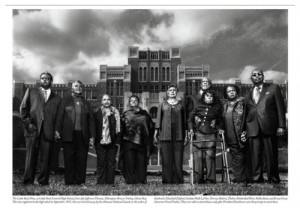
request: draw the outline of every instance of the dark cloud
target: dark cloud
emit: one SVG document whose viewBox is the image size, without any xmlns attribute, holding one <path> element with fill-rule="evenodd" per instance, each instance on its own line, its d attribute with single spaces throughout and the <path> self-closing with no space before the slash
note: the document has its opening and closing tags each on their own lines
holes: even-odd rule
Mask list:
<svg viewBox="0 0 300 208">
<path fill-rule="evenodd" d="M 18 9 L 14 9 L 12 10 L 13 12 L 13 16 L 19 15 L 19 14 L 23 12 L 23 13 L 27 13 L 31 12 L 42 11 L 39 9 L 25 9 L 27 10 L 21 9 L 22 10 Z"/>
<path fill-rule="evenodd" d="M 155 14 L 154 14 L 149 10 L 125 10 L 125 11 L 121 13 L 118 19 L 116 19 L 114 23 L 113 22 L 114 27 L 119 35 L 127 38 L 132 40 L 134 43 L 138 44 L 143 42 L 143 36 L 141 36 L 141 30 L 145 28 L 147 33 L 154 41 L 158 41 L 159 37 L 158 37 L 150 30 L 163 23 L 170 27 L 174 20 L 174 15 L 169 13 Z"/>
<path fill-rule="evenodd" d="M 66 24 L 65 29 L 58 28 L 46 21 L 40 20 L 38 15 L 36 19 L 30 19 L 30 21 L 24 21 L 20 15 L 15 17 L 14 26 L 14 44 L 24 48 L 58 63 L 71 61 L 77 57 L 79 52 L 91 57 L 109 53 L 109 38 L 105 31 L 105 24 L 90 10 L 83 10 L 75 11 L 71 11 L 65 24 Z"/>
<path fill-rule="evenodd" d="M 246 66 L 256 66 L 267 70 L 287 72 L 288 66 L 288 34 L 287 10 L 39 10 L 13 10 L 14 70 L 14 79 L 19 80 L 36 79 L 36 74 L 42 69 L 52 70 L 58 79 L 64 81 L 82 78 L 84 82 L 96 82 L 99 64 L 118 65 L 127 64 L 126 59 L 128 46 L 135 45 L 141 48 L 148 47 L 155 49 L 159 48 L 168 49 L 175 46 L 181 48 L 182 63 L 191 66 L 206 64 L 211 65 L 211 78 L 223 80 L 239 76 Z"/>
<path fill-rule="evenodd" d="M 244 16 L 236 19 L 231 26 L 226 29 L 213 34 L 211 38 L 206 41 L 198 42 L 197 43 L 184 46 L 181 53 L 183 62 L 188 65 L 198 65 L 204 63 L 210 64 L 212 78 L 217 78 L 222 77 L 225 79 L 238 75 L 239 71 L 238 70 L 243 68 L 248 65 L 255 65 L 270 70 L 268 69 L 278 70 L 286 72 L 288 68 L 287 63 L 288 58 L 287 53 L 287 35 L 288 31 L 287 20 L 287 10 L 281 10 L 269 11 L 264 10 L 262 11 L 252 11 L 252 15 L 249 17 L 249 11 L 245 12 L 246 17 Z"/>
</svg>

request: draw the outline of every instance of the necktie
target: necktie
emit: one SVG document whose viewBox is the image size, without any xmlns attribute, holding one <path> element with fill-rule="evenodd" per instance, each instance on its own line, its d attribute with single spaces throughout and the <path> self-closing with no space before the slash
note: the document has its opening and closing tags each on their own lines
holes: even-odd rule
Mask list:
<svg viewBox="0 0 300 208">
<path fill-rule="evenodd" d="M 43 90 L 43 93 L 44 97 L 46 103 L 47 100 L 47 91 L 45 90 Z"/>
<path fill-rule="evenodd" d="M 254 91 L 253 98 L 256 104 L 257 104 L 260 96 L 260 87 L 255 87 Z"/>
</svg>

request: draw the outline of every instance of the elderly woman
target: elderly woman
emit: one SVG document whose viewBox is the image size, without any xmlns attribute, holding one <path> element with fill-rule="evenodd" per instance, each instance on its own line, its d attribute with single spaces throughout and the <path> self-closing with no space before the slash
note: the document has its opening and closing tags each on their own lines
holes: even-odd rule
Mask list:
<svg viewBox="0 0 300 208">
<path fill-rule="evenodd" d="M 177 183 L 175 184 L 183 183 L 183 156 L 185 135 L 186 115 L 185 106 L 184 102 L 179 100 L 176 98 L 178 89 L 176 85 L 173 84 L 168 86 L 167 93 L 167 100 L 163 100 L 159 105 L 157 116 L 156 129 L 154 135 L 155 142 L 157 140 L 157 136 L 158 130 L 160 139 L 162 160 L 162 183 Z"/>
<path fill-rule="evenodd" d="M 147 182 L 146 176 L 147 172 L 147 166 L 153 146 L 153 141 L 154 125 L 150 117 L 147 112 L 139 107 L 140 100 L 138 96 L 134 95 L 129 97 L 129 105 L 130 109 L 124 112 L 121 118 L 121 153 L 123 161 L 123 168 L 122 172 L 124 177 L 127 184 L 132 184 L 141 183 L 143 184 Z"/>
<path fill-rule="evenodd" d="M 222 106 L 216 102 L 217 99 L 214 91 L 207 90 L 203 92 L 199 103 L 190 113 L 188 117 L 188 124 L 189 134 L 195 134 L 195 142 L 193 145 L 194 171 L 196 182 L 201 183 L 216 183 L 216 166 L 215 162 L 216 148 L 215 150 L 216 144 L 215 140 L 220 127 L 222 126 Z M 206 164 L 206 180 L 204 180 L 204 168 Z"/>
<path fill-rule="evenodd" d="M 82 95 L 82 90 L 83 84 L 79 80 L 72 83 L 72 95 L 64 98 L 62 104 L 64 111 L 62 122 L 62 131 L 61 135 L 63 147 L 64 156 L 65 174 L 65 185 L 80 184 L 85 184 L 86 173 L 87 159 L 88 153 L 89 143 L 93 141 L 95 134 L 95 125 L 90 106 L 88 102 Z"/>
<path fill-rule="evenodd" d="M 248 178 L 250 175 L 248 166 L 250 165 L 249 160 L 250 158 L 247 157 L 248 151 L 249 150 L 248 143 L 246 139 L 246 131 L 244 131 L 245 127 L 245 105 L 244 98 L 239 96 L 239 88 L 233 84 L 228 84 L 224 89 L 224 96 L 227 100 L 223 104 L 223 113 L 225 124 L 225 139 L 227 146 L 230 150 L 230 153 L 232 157 L 232 163 L 234 179 L 231 181 L 237 183 L 246 183 Z"/>
</svg>

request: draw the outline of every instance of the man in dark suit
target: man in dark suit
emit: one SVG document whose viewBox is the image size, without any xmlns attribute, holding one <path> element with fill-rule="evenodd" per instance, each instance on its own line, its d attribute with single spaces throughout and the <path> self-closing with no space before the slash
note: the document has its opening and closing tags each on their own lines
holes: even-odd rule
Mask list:
<svg viewBox="0 0 300 208">
<path fill-rule="evenodd" d="M 68 185 L 77 184 L 77 185 L 85 183 L 87 162 L 89 143 L 93 144 L 94 140 L 95 130 L 94 120 L 90 106 L 88 102 L 82 95 L 82 89 L 83 85 L 81 81 L 77 80 L 72 83 L 72 95 L 64 98 L 61 107 L 64 112 L 63 117 L 63 124 L 61 132 L 61 137 L 63 144 L 64 153 L 65 175 L 65 184 Z"/>
<path fill-rule="evenodd" d="M 116 155 L 120 142 L 120 116 L 119 112 L 115 107 L 111 106 L 111 99 L 109 95 L 105 94 L 101 98 L 102 105 L 94 110 L 93 116 L 94 115 L 96 130 L 95 146 L 97 157 L 97 184 L 110 184 L 114 185 L 115 173 L 115 163 L 116 163 L 115 159 Z"/>
<path fill-rule="evenodd" d="M 267 167 L 267 171 L 268 181 L 271 183 L 279 183 L 280 181 L 278 170 L 278 145 L 277 136 L 281 136 L 284 134 L 286 125 L 285 122 L 285 110 L 284 101 L 279 86 L 274 84 L 268 84 L 264 83 L 264 75 L 262 70 L 258 69 L 254 69 L 251 75 L 251 79 L 253 83 L 253 87 L 245 97 L 246 107 L 246 122 L 247 134 L 249 138 L 252 160 L 252 166 L 253 182 L 264 182 L 263 173 L 263 153 L 265 153 L 265 159 Z"/>
<path fill-rule="evenodd" d="M 23 184 L 33 184 L 35 177 L 37 164 L 39 155 L 40 160 L 40 164 L 38 180 L 38 185 L 48 185 L 49 181 L 50 163 L 53 144 L 55 140 L 60 138 L 59 131 L 61 123 L 61 117 L 62 113 L 58 110 L 61 103 L 61 98 L 51 91 L 51 85 L 53 81 L 53 78 L 51 74 L 47 72 L 43 72 L 40 76 L 40 88 L 28 88 L 25 94 L 20 107 L 20 113 L 25 125 L 24 133 L 26 145 L 25 174 L 24 175 Z"/>
</svg>

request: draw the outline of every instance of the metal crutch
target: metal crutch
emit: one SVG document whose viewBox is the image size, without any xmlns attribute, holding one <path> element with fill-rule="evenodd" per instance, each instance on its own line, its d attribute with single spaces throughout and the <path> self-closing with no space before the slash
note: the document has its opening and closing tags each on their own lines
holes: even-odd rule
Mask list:
<svg viewBox="0 0 300 208">
<path fill-rule="evenodd" d="M 193 139 L 194 133 L 192 133 L 189 135 L 190 139 L 189 137 L 190 141 L 190 158 L 189 162 L 190 174 L 190 181 L 191 185 L 194 185 L 194 174 L 193 159 Z"/>
<path fill-rule="evenodd" d="M 229 184 L 231 183 L 230 180 L 229 168 L 228 163 L 227 151 L 226 149 L 225 140 L 224 133 L 222 133 L 221 136 L 222 141 L 221 143 L 222 151 L 223 167 L 223 172 L 225 168 L 226 172 L 225 173 L 226 176 L 227 182 Z"/>
</svg>

